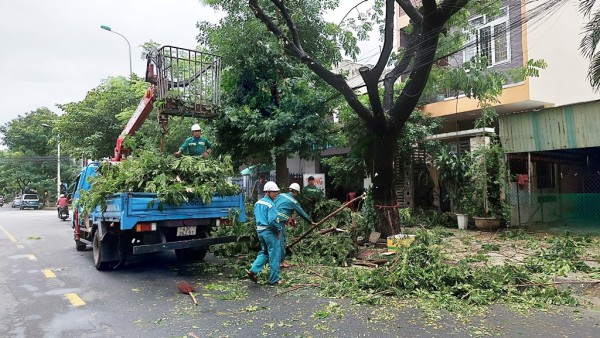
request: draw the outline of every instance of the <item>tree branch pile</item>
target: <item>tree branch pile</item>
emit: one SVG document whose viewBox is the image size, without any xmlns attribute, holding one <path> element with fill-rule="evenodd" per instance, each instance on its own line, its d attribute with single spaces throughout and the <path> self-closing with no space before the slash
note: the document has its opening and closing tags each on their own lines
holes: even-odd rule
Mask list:
<svg viewBox="0 0 600 338">
<path fill-rule="evenodd" d="M 171 155 L 157 155 L 156 151 L 150 150 L 139 150 L 136 154 L 121 162 L 115 163 L 105 162 L 101 164 L 98 175 L 92 178 L 92 188 L 88 191 L 82 191 L 80 199 L 76 203 L 89 213 L 98 205 L 105 211 L 107 197 L 115 193 L 130 192 L 141 192 L 156 193 L 160 210 L 164 204 L 171 205 L 179 205 L 186 202 L 197 201 L 208 204 L 216 194 L 220 196 L 233 195 L 237 194 L 239 190 L 238 186 L 228 182 L 228 178 L 234 175 L 232 163 L 228 156 L 220 159 L 200 158 L 188 156 L 177 158 Z"/>
</svg>

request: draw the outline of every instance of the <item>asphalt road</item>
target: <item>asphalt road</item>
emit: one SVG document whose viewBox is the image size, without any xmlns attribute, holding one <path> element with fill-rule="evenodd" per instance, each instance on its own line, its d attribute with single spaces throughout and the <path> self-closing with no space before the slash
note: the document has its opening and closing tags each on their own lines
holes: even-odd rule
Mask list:
<svg viewBox="0 0 600 338">
<path fill-rule="evenodd" d="M 54 210 L 18 210 L 6 205 L 0 209 L 0 337 L 260 337 L 463 337 L 474 336 L 531 337 L 599 337 L 600 312 L 581 308 L 562 308 L 549 311 L 514 312 L 502 306 L 493 306 L 485 315 L 468 318 L 454 318 L 451 314 L 432 315 L 399 303 L 379 307 L 352 304 L 349 300 L 321 298 L 311 289 L 288 292 L 283 288 L 254 284 L 244 278 L 243 272 L 229 269 L 226 261 L 209 254 L 206 262 L 180 265 L 172 252 L 134 257 L 123 270 L 100 272 L 93 267 L 91 251 L 79 252 L 75 251 L 70 222 L 59 221 Z M 176 283 L 184 280 L 195 286 L 199 305 L 195 307 L 190 297 L 177 292 Z"/>
</svg>

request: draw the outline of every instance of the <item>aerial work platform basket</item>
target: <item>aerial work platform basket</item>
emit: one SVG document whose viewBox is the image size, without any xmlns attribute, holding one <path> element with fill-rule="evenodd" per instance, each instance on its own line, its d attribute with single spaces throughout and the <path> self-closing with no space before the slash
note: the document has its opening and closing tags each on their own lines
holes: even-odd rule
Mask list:
<svg viewBox="0 0 600 338">
<path fill-rule="evenodd" d="M 164 46 L 159 49 L 154 48 L 147 56 L 146 80 L 155 86 L 155 106 L 159 111 L 159 115 L 164 115 L 165 120 L 169 116 L 179 116 L 203 118 L 210 118 L 217 114 L 220 104 L 221 58 L 216 55 L 204 52 L 171 46 Z"/>
</svg>

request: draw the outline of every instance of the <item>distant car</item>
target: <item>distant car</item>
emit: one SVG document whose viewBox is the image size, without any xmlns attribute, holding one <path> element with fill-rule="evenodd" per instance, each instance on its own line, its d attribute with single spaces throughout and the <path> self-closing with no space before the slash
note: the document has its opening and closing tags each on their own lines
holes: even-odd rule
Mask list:
<svg viewBox="0 0 600 338">
<path fill-rule="evenodd" d="M 20 211 L 26 208 L 38 209 L 39 207 L 39 198 L 37 194 L 23 194 L 21 197 L 20 207 Z"/>
<path fill-rule="evenodd" d="M 17 198 L 16 196 L 12 202 L 12 208 L 20 207 L 21 203 L 21 196 L 17 196 Z"/>
</svg>

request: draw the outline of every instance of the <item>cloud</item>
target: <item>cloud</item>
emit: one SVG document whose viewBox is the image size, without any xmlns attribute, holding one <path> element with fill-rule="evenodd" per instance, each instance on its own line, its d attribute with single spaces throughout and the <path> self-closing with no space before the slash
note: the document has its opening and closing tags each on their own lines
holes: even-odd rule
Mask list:
<svg viewBox="0 0 600 338">
<path fill-rule="evenodd" d="M 216 22 L 223 15 L 201 4 L 199 0 L 0 0 L 0 45 L 2 49 L 0 56 L 0 125 L 40 107 L 46 107 L 57 113 L 61 113 L 56 104 L 82 101 L 88 91 L 98 86 L 104 78 L 129 75 L 129 54 L 126 41 L 116 34 L 100 29 L 100 25 L 108 25 L 115 31 L 125 36 L 130 42 L 133 73 L 143 76 L 146 62 L 142 58 L 140 45 L 151 40 L 160 44 L 192 49 L 196 47 L 197 21 L 206 21 Z M 335 23 L 350 9 L 344 0 L 340 9 L 330 17 Z M 364 53 L 377 54 L 377 44 L 360 44 Z M 371 62 L 370 58 L 359 58 L 359 62 Z"/>
<path fill-rule="evenodd" d="M 0 107 L 0 125 L 40 107 L 46 107 L 60 114 L 56 105 L 83 100 L 89 90 L 99 85 L 102 80 L 112 76 L 127 76 L 129 72 L 129 54 L 126 41 L 120 36 L 101 29 L 99 25 L 107 25 L 127 38 L 131 45 L 131 55 L 133 72 L 141 76 L 145 69 L 145 60 L 141 59 L 141 44 L 150 41 L 192 49 L 196 47 L 197 21 L 216 20 L 221 16 L 211 9 L 200 4 L 200 0 L 179 0 L 175 1 L 155 0 L 52 0 L 1 0 L 0 5 L 0 44 L 2 48 L 0 55 L 0 92 L 2 96 Z"/>
</svg>

